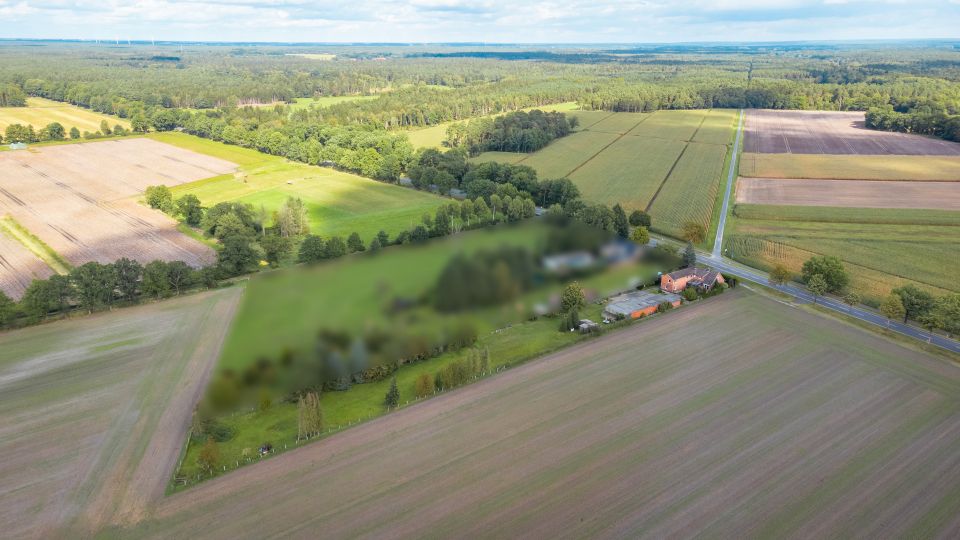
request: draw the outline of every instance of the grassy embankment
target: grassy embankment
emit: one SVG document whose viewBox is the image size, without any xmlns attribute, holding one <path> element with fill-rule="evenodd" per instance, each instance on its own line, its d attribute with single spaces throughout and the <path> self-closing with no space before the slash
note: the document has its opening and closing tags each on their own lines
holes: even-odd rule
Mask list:
<svg viewBox="0 0 960 540">
<path fill-rule="evenodd" d="M 431 194 L 380 182 L 330 168 L 312 166 L 261 153 L 257 151 L 208 140 L 180 133 L 164 132 L 149 135 L 153 139 L 236 163 L 239 167 L 238 172 L 205 179 L 171 188 L 176 198 L 188 193 L 196 195 L 207 208 L 219 202 L 236 201 L 252 204 L 256 209 L 263 205 L 268 212 L 278 209 L 288 197 L 299 197 L 307 204 L 311 232 L 325 237 L 333 235 L 347 236 L 353 232 L 358 232 L 366 244 L 381 228 L 393 235 L 419 224 L 423 214 L 432 212 L 448 200 Z"/>
</svg>

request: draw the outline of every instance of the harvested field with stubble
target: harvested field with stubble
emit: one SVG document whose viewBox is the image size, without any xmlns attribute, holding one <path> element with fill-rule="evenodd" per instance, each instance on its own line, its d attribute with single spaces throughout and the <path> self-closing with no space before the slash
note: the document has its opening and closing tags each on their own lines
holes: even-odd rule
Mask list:
<svg viewBox="0 0 960 540">
<path fill-rule="evenodd" d="M 33 279 L 47 279 L 54 271 L 37 256 L 15 239 L 7 234 L 0 224 L 0 290 L 11 298 L 16 299 L 20 298 Z"/>
<path fill-rule="evenodd" d="M 704 534 L 720 537 L 956 537 L 960 529 L 960 367 L 899 345 L 857 328 L 742 291 L 658 317 L 397 412 L 162 500 L 147 520 L 133 528 L 104 531 L 108 535 L 128 537 L 328 537 L 422 538 L 427 537 L 688 537 Z"/>
<path fill-rule="evenodd" d="M 754 110 L 747 110 L 744 128 L 744 153 L 796 154 L 923 155 L 960 156 L 960 144 L 926 136 L 865 129 L 863 112 L 772 110 Z"/>
<path fill-rule="evenodd" d="M 0 453 L 0 524 L 8 538 L 83 538 L 106 526 L 136 523 L 161 499 L 179 457 L 194 409 L 215 361 L 243 289 L 228 289 L 0 334 Z"/>
<path fill-rule="evenodd" d="M 860 180 L 821 180 L 758 178 L 740 178 L 737 183 L 736 202 L 741 203 L 776 205 L 823 206 L 842 207 L 936 209 L 949 210 L 960 210 L 960 182 L 911 182 Z"/>
<path fill-rule="evenodd" d="M 144 263 L 155 259 L 181 260 L 195 267 L 211 263 L 215 255 L 210 248 L 178 231 L 176 221 L 162 213 L 138 204 L 137 200 L 149 184 L 161 184 L 172 186 L 233 171 L 237 167 L 228 161 L 188 151 L 145 138 L 128 139 L 50 147 L 0 154 L 0 215 L 7 214 L 73 265 L 94 261 L 108 263 L 124 256 Z"/>
</svg>

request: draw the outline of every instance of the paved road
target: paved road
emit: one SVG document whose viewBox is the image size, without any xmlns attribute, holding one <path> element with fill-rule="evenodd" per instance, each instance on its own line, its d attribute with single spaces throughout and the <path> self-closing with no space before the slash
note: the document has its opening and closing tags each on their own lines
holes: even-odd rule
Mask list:
<svg viewBox="0 0 960 540">
<path fill-rule="evenodd" d="M 738 126 L 730 162 L 727 181 L 725 189 L 725 194 L 722 205 L 721 212 L 712 254 L 713 257 L 721 257 L 722 241 L 731 193 L 734 182 L 734 177 L 739 154 L 739 148 L 742 136 L 743 120 L 743 109 L 739 111 Z"/>
<path fill-rule="evenodd" d="M 789 295 L 802 302 L 816 303 L 830 309 L 855 318 L 940 347 L 952 352 L 960 354 L 960 342 L 949 338 L 898 322 L 890 321 L 872 310 L 849 306 L 843 302 L 830 297 L 815 298 L 809 291 L 802 287 L 794 284 L 778 285 L 769 284 L 767 273 L 743 265 L 724 257 L 722 253 L 722 243 L 730 198 L 732 190 L 743 125 L 743 110 L 741 110 L 738 121 L 738 126 L 717 232 L 712 253 L 698 252 L 698 257 L 700 261 L 724 272 L 745 280 L 768 286 Z"/>
</svg>

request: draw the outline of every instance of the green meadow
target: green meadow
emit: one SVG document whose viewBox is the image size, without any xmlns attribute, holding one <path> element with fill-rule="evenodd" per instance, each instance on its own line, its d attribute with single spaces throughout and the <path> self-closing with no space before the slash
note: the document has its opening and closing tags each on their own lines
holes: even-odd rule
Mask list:
<svg viewBox="0 0 960 540">
<path fill-rule="evenodd" d="M 393 235 L 419 224 L 423 214 L 430 213 L 447 201 L 443 198 L 424 192 L 376 181 L 330 168 L 312 166 L 261 153 L 254 150 L 228 145 L 183 134 L 166 132 L 150 135 L 154 139 L 230 161 L 239 165 L 238 172 L 205 179 L 172 188 L 175 198 L 191 192 L 207 207 L 220 202 L 238 201 L 252 204 L 256 209 L 262 205 L 269 213 L 277 209 L 289 197 L 300 197 L 306 204 L 309 212 L 311 232 L 323 236 L 337 235 L 344 236 L 357 231 L 366 243 L 381 229 Z"/>
</svg>

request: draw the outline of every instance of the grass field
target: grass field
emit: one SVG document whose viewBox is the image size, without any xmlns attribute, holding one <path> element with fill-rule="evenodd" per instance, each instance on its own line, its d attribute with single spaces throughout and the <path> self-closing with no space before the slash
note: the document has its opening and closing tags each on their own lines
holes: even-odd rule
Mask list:
<svg viewBox="0 0 960 540">
<path fill-rule="evenodd" d="M 944 156 L 873 156 L 851 155 L 789 154 L 770 154 L 744 153 L 741 158 L 740 175 L 746 177 L 875 180 L 900 180 L 909 181 L 938 180 L 960 181 L 960 157 Z"/>
<path fill-rule="evenodd" d="M 208 207 L 223 201 L 239 201 L 253 204 L 256 209 L 262 204 L 269 212 L 277 209 L 289 196 L 300 197 L 308 206 L 311 232 L 322 236 L 339 235 L 345 237 L 357 231 L 366 243 L 381 229 L 393 235 L 420 223 L 423 213 L 431 213 L 447 200 L 425 192 L 399 187 L 328 168 L 317 167 L 299 163 L 251 150 L 177 133 L 162 133 L 150 136 L 157 140 L 228 160 L 241 165 L 238 173 L 218 176 L 172 188 L 175 198 L 192 192 Z"/>
<path fill-rule="evenodd" d="M 811 256 L 819 254 L 837 256 L 847 264 L 851 279 L 851 288 L 862 294 L 869 302 L 876 303 L 893 288 L 908 282 L 914 282 L 936 294 L 960 291 L 960 285 L 953 277 L 953 269 L 960 258 L 960 244 L 956 240 L 960 235 L 960 212 L 860 209 L 817 207 L 767 207 L 755 205 L 736 205 L 727 238 L 727 248 L 731 257 L 751 265 L 768 269 L 779 262 L 798 274 L 803 262 Z"/>
<path fill-rule="evenodd" d="M 241 369 L 251 363 L 260 355 L 275 356 L 283 346 L 304 350 L 310 347 L 319 328 L 349 329 L 385 321 L 384 309 L 396 294 L 406 298 L 417 298 L 433 285 L 442 268 L 455 253 L 507 245 L 523 245 L 532 247 L 542 239 L 546 230 L 540 227 L 526 226 L 465 233 L 422 246 L 408 246 L 387 249 L 380 254 L 367 254 L 325 264 L 264 275 L 251 280 L 219 365 L 225 368 Z"/>
<path fill-rule="evenodd" d="M 0 518 L 4 536 L 12 538 L 88 538 L 99 527 L 139 521 L 163 495 L 182 448 L 181 442 L 242 290 L 233 288 L 0 334 L 0 449 L 5 457 L 0 465 Z"/>
<path fill-rule="evenodd" d="M 149 519 L 134 528 L 112 531 L 108 536 L 169 538 L 203 534 L 218 538 L 313 536 L 318 531 L 329 537 L 694 537 L 956 537 L 960 529 L 960 379 L 958 367 L 850 326 L 746 292 L 726 295 L 581 344 L 461 389 L 411 406 L 339 434 L 164 499 Z"/>
<path fill-rule="evenodd" d="M 106 120 L 111 128 L 118 124 L 127 129 L 131 128 L 129 122 L 123 119 L 98 113 L 68 104 L 41 98 L 27 98 L 27 107 L 0 107 L 0 134 L 4 131 L 8 125 L 13 124 L 33 125 L 36 132 L 52 122 L 58 122 L 64 126 L 67 135 L 72 127 L 76 127 L 81 133 L 85 131 L 92 132 L 99 132 L 101 121 Z"/>
</svg>

